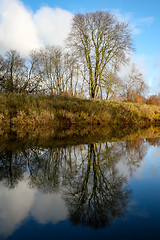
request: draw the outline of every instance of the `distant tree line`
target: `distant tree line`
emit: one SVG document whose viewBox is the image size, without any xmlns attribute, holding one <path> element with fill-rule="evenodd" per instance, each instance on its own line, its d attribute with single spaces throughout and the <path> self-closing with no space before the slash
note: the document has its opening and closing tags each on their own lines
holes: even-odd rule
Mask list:
<svg viewBox="0 0 160 240">
<path fill-rule="evenodd" d="M 98 11 L 94 13 L 78 14 L 74 16 L 70 33 L 66 42 L 66 50 L 57 46 L 45 46 L 37 50 L 32 51 L 28 57 L 24 58 L 15 50 L 11 50 L 5 53 L 4 56 L 0 56 L 0 92 L 13 93 L 44 94 L 66 94 L 70 96 L 76 96 L 89 97 L 92 99 L 98 98 L 105 99 L 114 99 L 130 101 L 144 101 L 144 97 L 147 89 L 145 82 L 142 75 L 137 69 L 135 64 L 133 64 L 130 73 L 123 77 L 120 76 L 119 71 L 122 64 L 127 64 L 128 60 L 127 56 L 132 53 L 133 47 L 131 35 L 131 31 L 128 24 L 120 22 L 114 15 L 108 12 Z"/>
</svg>

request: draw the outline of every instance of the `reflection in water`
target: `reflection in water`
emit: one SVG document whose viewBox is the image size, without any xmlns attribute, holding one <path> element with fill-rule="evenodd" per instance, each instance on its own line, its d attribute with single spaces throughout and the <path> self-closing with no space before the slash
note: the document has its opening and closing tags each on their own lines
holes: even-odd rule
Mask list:
<svg viewBox="0 0 160 240">
<path fill-rule="evenodd" d="M 15 189 L 8 189 L 2 184 L 0 184 L 0 235 L 4 237 L 10 236 L 15 230 L 19 228 L 22 223 L 31 216 L 38 222 L 42 224 L 45 224 L 49 222 L 56 223 L 63 220 L 67 219 L 67 209 L 63 200 L 60 194 L 44 194 L 34 189 L 28 187 L 27 181 L 19 182 Z"/>
<path fill-rule="evenodd" d="M 83 160 L 81 165 L 80 163 L 79 169 L 75 168 L 75 170 L 67 169 L 69 170 L 67 182 L 66 182 L 68 187 L 64 194 L 69 210 L 70 216 L 70 220 L 75 224 L 81 223 L 87 225 L 98 228 L 99 227 L 103 227 L 107 224 L 111 222 L 113 218 L 122 216 L 127 203 L 128 197 L 129 192 L 126 187 L 123 187 L 126 182 L 126 178 L 119 174 L 115 167 L 114 156 L 114 150 L 111 154 L 112 149 L 107 146 L 103 146 L 100 144 L 92 144 L 88 146 L 87 160 L 85 155 Z M 107 150 L 107 154 L 104 158 L 104 152 L 105 154 Z"/>
<path fill-rule="evenodd" d="M 129 195 L 130 191 L 127 186 L 127 182 L 132 174 L 140 164 L 146 152 L 146 141 L 143 140 L 139 141 L 133 141 L 114 143 L 109 142 L 75 146 L 64 148 L 53 147 L 48 149 L 38 148 L 30 148 L 23 151 L 13 151 L 9 149 L 0 150 L 0 221 L 1 219 L 0 235 L 7 236 L 6 230 L 10 227 L 9 235 L 14 231 L 29 214 L 37 221 L 43 224 L 50 222 L 55 223 L 66 219 L 68 213 L 70 221 L 74 224 L 78 224 L 87 225 L 96 228 L 103 227 L 109 224 L 117 217 L 122 217 L 128 203 Z M 158 140 L 153 144 L 159 144 Z M 16 211 L 12 212 L 12 207 Z M 15 206 L 19 206 L 17 210 Z"/>
<path fill-rule="evenodd" d="M 19 181 L 23 179 L 23 175 L 26 169 L 25 164 L 26 164 L 25 159 L 23 156 L 23 153 L 16 151 L 18 152 L 13 152 L 10 150 L 6 150 L 4 151 L 0 151 L 0 171 L 1 169 L 0 181 L 3 179 L 6 186 L 10 188 L 10 189 L 15 187 L 18 183 Z"/>
<path fill-rule="evenodd" d="M 5 187 L 1 182 L 0 185 L 0 236 L 7 237 L 11 235 L 16 229 L 18 229 L 21 224 L 21 222 L 25 220 L 29 214 L 29 212 L 35 199 L 35 193 L 33 189 L 29 189 L 26 184 L 25 182 L 19 182 L 15 189 L 9 189 Z"/>
</svg>

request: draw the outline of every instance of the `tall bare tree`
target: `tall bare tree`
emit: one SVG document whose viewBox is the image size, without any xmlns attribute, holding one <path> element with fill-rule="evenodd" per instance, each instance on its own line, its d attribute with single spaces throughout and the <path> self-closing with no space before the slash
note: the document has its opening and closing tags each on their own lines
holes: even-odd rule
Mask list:
<svg viewBox="0 0 160 240">
<path fill-rule="evenodd" d="M 124 62 L 125 60 L 126 53 L 132 51 L 132 45 L 131 32 L 128 24 L 119 22 L 115 16 L 108 12 L 98 11 L 94 13 L 80 14 L 76 14 L 73 19 L 72 28 L 70 34 L 68 38 L 68 46 L 72 48 L 77 56 L 85 63 L 88 71 L 88 77 L 89 93 L 91 98 L 97 98 L 101 87 L 102 76 L 104 71 L 106 67 L 109 68 L 117 59 L 121 62 Z"/>
</svg>

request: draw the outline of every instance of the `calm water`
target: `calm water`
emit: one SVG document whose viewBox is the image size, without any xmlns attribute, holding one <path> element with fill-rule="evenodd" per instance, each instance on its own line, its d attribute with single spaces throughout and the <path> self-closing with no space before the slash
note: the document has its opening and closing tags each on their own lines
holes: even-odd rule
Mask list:
<svg viewBox="0 0 160 240">
<path fill-rule="evenodd" d="M 160 148 L 160 139 L 142 140 L 111 142 L 88 144 L 65 147 L 42 147 L 30 146 L 21 150 L 16 147 L 6 146 L 0 149 L 0 239 L 71 239 L 124 239 L 160 239 Z"/>
</svg>

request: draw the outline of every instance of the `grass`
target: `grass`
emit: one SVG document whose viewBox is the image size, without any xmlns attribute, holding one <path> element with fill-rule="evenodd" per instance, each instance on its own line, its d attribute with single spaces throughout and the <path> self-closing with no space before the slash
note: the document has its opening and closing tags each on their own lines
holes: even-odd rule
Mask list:
<svg viewBox="0 0 160 240">
<path fill-rule="evenodd" d="M 70 128 L 80 129 L 80 131 L 87 128 L 106 127 L 110 126 L 117 129 L 128 128 L 132 129 L 145 128 L 156 125 L 160 125 L 160 107 L 152 105 L 129 103 L 107 101 L 82 99 L 64 96 L 42 96 L 36 95 L 14 94 L 4 94 L 0 93 L 0 134 L 7 130 L 11 129 L 17 132 L 27 132 L 34 131 L 38 129 L 42 130 L 47 128 L 52 129 L 61 129 L 61 130 Z"/>
</svg>

